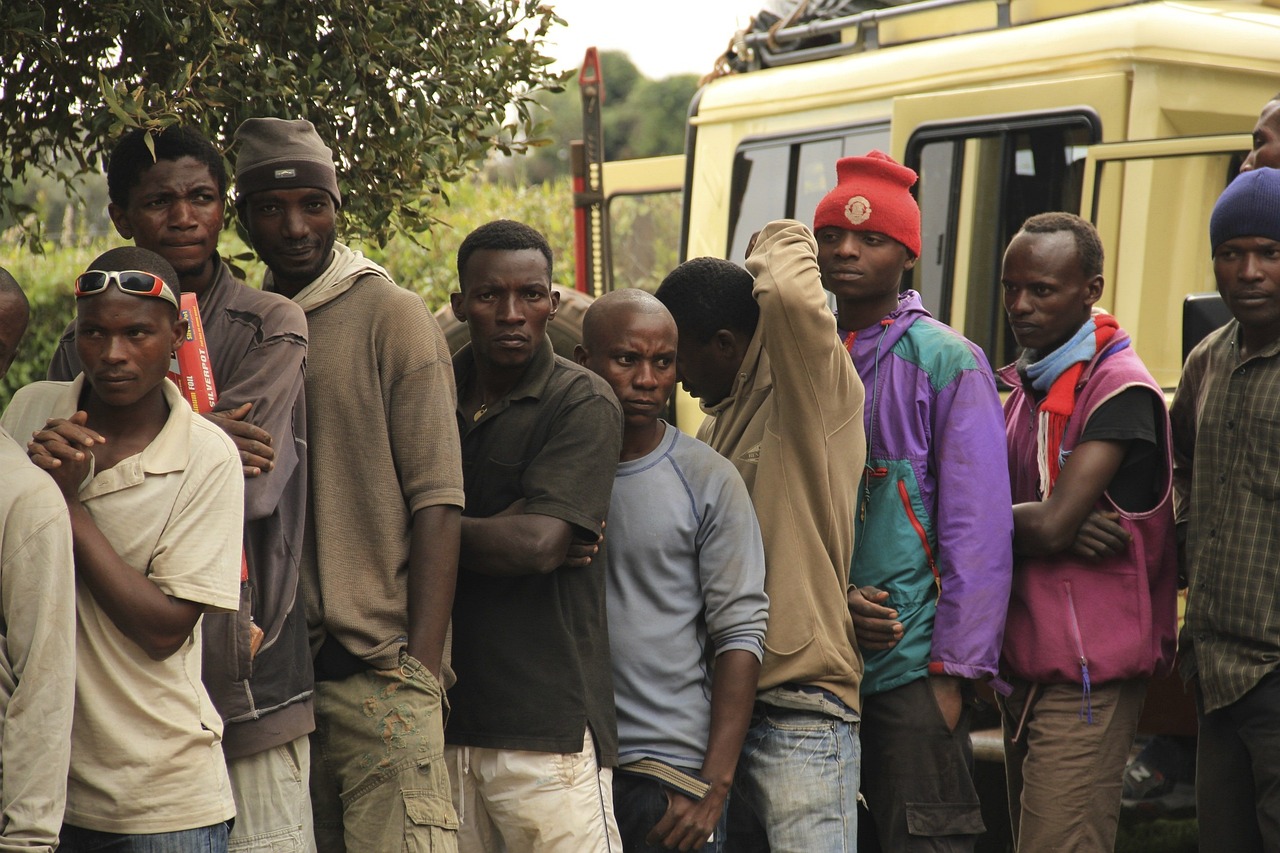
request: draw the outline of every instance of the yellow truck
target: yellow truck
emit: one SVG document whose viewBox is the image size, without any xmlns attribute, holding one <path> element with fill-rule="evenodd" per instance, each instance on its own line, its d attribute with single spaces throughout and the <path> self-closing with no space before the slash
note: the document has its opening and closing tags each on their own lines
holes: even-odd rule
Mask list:
<svg viewBox="0 0 1280 853">
<path fill-rule="evenodd" d="M 680 231 L 661 238 L 678 244 L 680 259 L 710 255 L 742 262 L 748 240 L 765 222 L 786 216 L 810 223 L 817 201 L 835 184 L 835 160 L 881 148 L 920 173 L 916 194 L 923 214 L 923 252 L 907 285 L 920 291 L 929 310 L 979 344 L 995 367 L 1017 356 L 1000 300 L 999 274 L 1003 250 L 1026 216 L 1050 210 L 1074 211 L 1097 224 L 1104 243 L 1106 289 L 1100 305 L 1115 314 L 1158 381 L 1168 389 L 1176 385 L 1185 351 L 1187 296 L 1214 290 L 1207 226 L 1215 199 L 1238 171 L 1261 107 L 1280 92 L 1280 0 L 926 0 L 768 33 L 740 34 L 734 49 L 744 69 L 707 82 L 689 108 L 684 162 L 603 164 L 605 209 L 648 193 L 675 192 L 671 170 L 682 166 Z M 1144 729 L 1171 732 L 1195 727 L 1190 704 L 1171 681 L 1172 702 L 1153 692 Z M 660 280 L 661 275 L 620 273 L 617 222 L 613 225 L 614 285 Z M 694 431 L 702 416 L 683 394 L 677 411 L 680 427 Z"/>
<path fill-rule="evenodd" d="M 916 193 L 923 213 L 924 251 L 908 285 L 922 292 L 927 308 L 983 347 L 994 366 L 1012 360 L 1015 348 L 999 302 L 999 266 L 1006 242 L 1027 216 L 1047 210 L 1076 211 L 1099 226 L 1106 250 L 1104 306 L 1118 317 L 1158 381 L 1175 386 L 1183 355 L 1181 332 L 1184 297 L 1213 289 L 1206 225 L 1215 199 L 1238 168 L 1260 108 L 1280 90 L 1280 0 L 1155 0 L 1128 4 L 1112 0 L 928 0 L 739 39 L 739 52 L 754 68 L 712 80 L 700 90 L 688 112 L 680 234 L 654 239 L 679 240 L 680 258 L 710 255 L 741 261 L 749 236 L 772 218 L 810 220 L 816 203 L 835 182 L 834 163 L 839 157 L 883 149 L 921 174 Z M 676 161 L 605 164 L 603 185 L 609 207 L 648 191 L 672 190 Z M 770 47 L 816 40 L 830 42 L 781 52 Z M 614 266 L 625 256 L 614 224 Z M 619 287 L 634 277 L 618 274 Z"/>
<path fill-rule="evenodd" d="M 932 312 L 983 347 L 994 366 L 1011 361 L 1016 351 L 999 299 L 999 267 L 1006 243 L 1027 216 L 1049 210 L 1075 211 L 1099 226 L 1106 252 L 1104 307 L 1114 312 L 1160 383 L 1174 386 L 1182 363 L 1181 327 L 1184 296 L 1213 289 L 1207 224 L 1215 199 L 1237 169 L 1261 107 L 1280 90 L 1280 0 L 1204 0 L 1121 3 L 1111 0 L 927 0 L 772 34 L 774 44 L 834 35 L 838 42 L 776 53 L 763 33 L 742 46 L 760 68 L 718 78 L 702 88 L 689 111 L 681 257 L 712 255 L 741 261 L 749 236 L 771 218 L 790 217 L 810 222 L 816 203 L 835 182 L 834 163 L 840 157 L 882 149 L 918 171 L 924 249 L 910 282 Z"/>
</svg>

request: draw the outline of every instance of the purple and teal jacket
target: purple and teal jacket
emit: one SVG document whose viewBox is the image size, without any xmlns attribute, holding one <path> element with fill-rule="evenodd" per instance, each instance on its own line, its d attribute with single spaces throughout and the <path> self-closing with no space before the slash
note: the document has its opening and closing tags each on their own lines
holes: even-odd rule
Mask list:
<svg viewBox="0 0 1280 853">
<path fill-rule="evenodd" d="M 1012 518 L 1004 419 L 992 372 L 982 351 L 956 331 L 931 317 L 913 290 L 900 295 L 897 309 L 871 328 L 845 334 L 845 343 L 866 389 L 865 424 L 868 440 L 867 468 L 855 515 L 855 550 L 849 577 L 853 586 L 871 585 L 889 593 L 888 605 L 898 611 L 905 635 L 893 649 L 865 652 L 864 696 L 884 692 L 934 673 L 970 679 L 995 678 L 998 669 L 1012 575 Z"/>
</svg>

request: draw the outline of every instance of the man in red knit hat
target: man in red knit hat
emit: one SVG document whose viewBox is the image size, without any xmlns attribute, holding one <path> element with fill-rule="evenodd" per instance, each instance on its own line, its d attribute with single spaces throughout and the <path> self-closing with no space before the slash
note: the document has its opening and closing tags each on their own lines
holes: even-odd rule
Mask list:
<svg viewBox="0 0 1280 853">
<path fill-rule="evenodd" d="M 915 290 L 901 291 L 903 273 L 914 266 L 920 250 L 920 212 L 909 190 L 917 174 L 876 150 L 866 156 L 842 158 L 837 164 L 838 184 L 818 205 L 813 222 L 823 286 L 837 297 L 839 334 L 868 392 L 864 415 L 868 451 L 855 517 L 855 549 L 850 571 L 848 599 L 866 668 L 862 688 L 862 790 L 871 818 L 860 826 L 860 851 L 971 851 L 984 826 L 972 776 L 968 702 L 974 680 L 995 677 L 1010 586 L 1012 520 L 1007 482 L 989 475 L 1005 458 L 1005 432 L 998 393 L 985 354 L 963 336 L 930 316 Z"/>
</svg>

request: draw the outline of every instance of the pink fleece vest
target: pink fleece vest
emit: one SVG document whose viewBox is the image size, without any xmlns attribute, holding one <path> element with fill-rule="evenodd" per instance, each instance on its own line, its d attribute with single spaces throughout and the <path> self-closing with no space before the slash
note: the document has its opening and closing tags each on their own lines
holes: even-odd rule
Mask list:
<svg viewBox="0 0 1280 853">
<path fill-rule="evenodd" d="M 1049 557 L 1017 557 L 1002 653 L 1005 666 L 1014 675 L 1038 683 L 1096 683 L 1169 672 L 1175 652 L 1177 570 L 1171 482 L 1172 455 L 1167 411 L 1161 404 L 1156 428 L 1163 437 L 1164 467 L 1160 501 L 1152 511 L 1134 514 L 1119 509 L 1105 492 L 1097 507 L 1116 512 L 1133 539 L 1127 552 L 1095 562 L 1065 554 Z M 1089 417 L 1103 403 L 1129 387 L 1147 387 L 1163 401 L 1162 392 L 1131 347 L 1096 357 L 1081 375 L 1075 414 L 1069 419 L 1062 447 L 1069 451 L 1076 446 Z M 1014 390 L 1004 405 L 1013 503 L 1039 501 L 1034 404 L 1013 376 Z"/>
</svg>

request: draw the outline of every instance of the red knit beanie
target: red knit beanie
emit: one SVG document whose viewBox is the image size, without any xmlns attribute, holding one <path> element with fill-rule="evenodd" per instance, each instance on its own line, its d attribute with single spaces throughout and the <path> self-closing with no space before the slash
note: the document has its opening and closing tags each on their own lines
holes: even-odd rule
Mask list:
<svg viewBox="0 0 1280 853">
<path fill-rule="evenodd" d="M 919 208 L 909 189 L 917 180 L 916 172 L 898 163 L 881 151 L 873 150 L 865 156 L 842 158 L 836 162 L 838 185 L 826 195 L 818 205 L 814 217 L 814 232 L 826 226 L 847 230 L 879 232 L 901 243 L 915 256 L 919 257 L 921 249 L 921 220 Z"/>
</svg>

